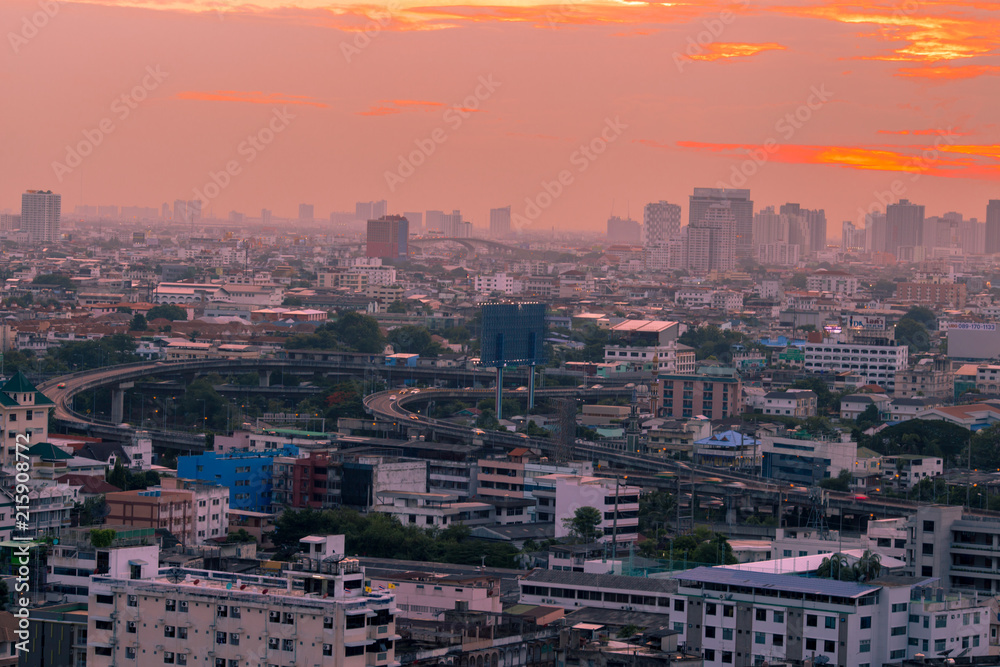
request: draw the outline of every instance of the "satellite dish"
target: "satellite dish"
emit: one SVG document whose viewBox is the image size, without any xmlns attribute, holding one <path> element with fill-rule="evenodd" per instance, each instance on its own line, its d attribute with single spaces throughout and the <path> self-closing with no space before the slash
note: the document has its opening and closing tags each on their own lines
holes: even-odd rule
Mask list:
<svg viewBox="0 0 1000 667">
<path fill-rule="evenodd" d="M 172 568 L 166 573 L 166 578 L 172 583 L 179 583 L 187 578 L 183 572 L 176 568 Z"/>
<path fill-rule="evenodd" d="M 346 554 L 333 554 L 327 557 L 322 560 L 323 563 L 338 563 L 346 558 Z"/>
</svg>

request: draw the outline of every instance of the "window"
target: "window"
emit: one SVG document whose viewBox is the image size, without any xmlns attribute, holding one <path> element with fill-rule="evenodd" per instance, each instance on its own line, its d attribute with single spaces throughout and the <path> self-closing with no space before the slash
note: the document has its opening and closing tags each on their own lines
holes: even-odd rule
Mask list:
<svg viewBox="0 0 1000 667">
<path fill-rule="evenodd" d="M 294 624 L 295 618 L 293 613 L 285 612 L 282 618 L 282 624 Z"/>
<path fill-rule="evenodd" d="M 817 644 L 817 640 L 814 638 L 806 638 L 805 646 L 807 651 L 815 651 Z"/>
<path fill-rule="evenodd" d="M 333 629 L 333 625 L 334 621 L 333 617 L 324 617 L 323 624 L 324 629 Z"/>
<path fill-rule="evenodd" d="M 217 605 L 217 617 L 224 618 L 228 617 L 228 607 L 225 605 Z"/>
<path fill-rule="evenodd" d="M 818 623 L 818 619 L 817 615 L 811 614 L 806 615 L 806 625 L 809 627 L 817 627 Z"/>
<path fill-rule="evenodd" d="M 132 647 L 126 647 L 126 658 L 129 659 L 135 659 L 136 657 L 136 649 Z"/>
<path fill-rule="evenodd" d="M 280 639 L 275 637 L 268 637 L 268 649 L 273 650 L 278 650 L 280 647 Z"/>
<path fill-rule="evenodd" d="M 163 662 L 166 664 L 175 664 L 175 654 L 172 652 L 163 652 Z"/>
<path fill-rule="evenodd" d="M 755 632 L 755 639 L 754 637 L 755 644 L 761 644 L 761 645 L 765 644 L 766 636 L 765 638 L 765 633 L 761 632 Z"/>
<path fill-rule="evenodd" d="M 722 662 L 730 664 L 733 662 L 733 656 L 732 652 L 728 651 L 722 651 Z"/>
<path fill-rule="evenodd" d="M 773 621 L 777 623 L 784 623 L 784 611 L 773 611 Z"/>
<path fill-rule="evenodd" d="M 178 610 L 181 612 L 187 612 L 188 610 L 189 603 L 185 600 L 181 600 L 178 604 Z"/>
<path fill-rule="evenodd" d="M 859 652 L 866 653 L 871 651 L 871 640 L 860 640 Z"/>
<path fill-rule="evenodd" d="M 227 633 L 223 632 L 216 632 L 216 641 L 215 643 L 220 645 L 227 644 Z"/>
<path fill-rule="evenodd" d="M 365 615 L 347 615 L 345 623 L 345 629 L 349 630 L 363 628 L 365 627 Z"/>
<path fill-rule="evenodd" d="M 933 577 L 933 566 L 922 566 L 921 571 L 921 576 L 928 577 Z"/>
<path fill-rule="evenodd" d="M 934 547 L 933 543 L 922 543 L 922 555 L 934 555 Z"/>
<path fill-rule="evenodd" d="M 713 626 L 705 626 L 705 638 L 716 638 L 716 628 Z"/>
<path fill-rule="evenodd" d="M 897 603 L 892 605 L 891 610 L 894 613 L 900 612 L 904 612 L 908 611 L 908 603 Z"/>
<path fill-rule="evenodd" d="M 906 649 L 895 650 L 891 651 L 890 656 L 891 660 L 900 660 L 906 657 L 906 653 L 907 653 Z"/>
<path fill-rule="evenodd" d="M 365 646 L 359 646 L 353 647 L 347 646 L 349 647 L 345 647 L 344 652 L 345 657 L 351 657 L 356 656 L 363 655 L 365 651 Z"/>
<path fill-rule="evenodd" d="M 126 624 L 126 629 L 127 633 L 137 633 L 137 626 L 135 621 L 128 621 Z M 108 625 L 110 626 L 112 625 L 109 621 Z M 111 629 L 110 627 L 106 629 Z"/>
<path fill-rule="evenodd" d="M 332 644 L 323 644 L 322 649 L 322 656 L 333 656 L 333 648 Z"/>
<path fill-rule="evenodd" d="M 755 609 L 755 620 L 760 621 L 766 621 L 766 609 Z"/>
<path fill-rule="evenodd" d="M 724 605 L 722 608 L 724 617 L 731 618 L 734 616 L 734 605 Z"/>
<path fill-rule="evenodd" d="M 684 600 L 680 599 L 675 599 L 673 605 L 674 612 L 675 611 L 683 612 L 685 607 Z"/>
<path fill-rule="evenodd" d="M 280 621 L 280 612 L 276 611 L 268 611 L 268 622 L 279 623 Z"/>
<path fill-rule="evenodd" d="M 934 648 L 935 652 L 943 652 L 946 648 L 946 639 L 936 639 L 934 643 Z"/>
<path fill-rule="evenodd" d="M 229 642 L 231 645 L 238 646 L 240 643 L 240 635 L 237 633 L 229 633 Z"/>
<path fill-rule="evenodd" d="M 706 603 L 705 607 L 705 611 L 706 615 L 717 615 L 717 605 L 714 603 Z"/>
<path fill-rule="evenodd" d="M 239 607 L 231 606 L 229 608 L 229 613 L 230 617 L 235 618 L 241 618 L 241 612 Z"/>
<path fill-rule="evenodd" d="M 112 595 L 96 594 L 96 603 L 101 604 L 114 604 L 114 596 Z M 0 521 L 4 520 L 4 515 L 0 513 Z"/>
<path fill-rule="evenodd" d="M 934 521 L 925 520 L 923 523 L 923 532 L 934 532 L 935 525 Z"/>
<path fill-rule="evenodd" d="M 772 644 L 775 646 L 783 646 L 784 642 L 784 636 L 779 634 L 774 634 L 772 637 Z"/>
<path fill-rule="evenodd" d="M 185 627 L 181 627 L 177 628 L 178 638 L 183 639 L 187 639 L 188 637 L 188 629 Z"/>
<path fill-rule="evenodd" d="M 135 595 L 128 595 L 127 602 L 127 606 L 132 607 L 137 607 L 137 596 Z"/>
<path fill-rule="evenodd" d="M 836 649 L 836 642 L 833 640 L 824 640 L 824 652 L 829 653 L 834 653 Z"/>
<path fill-rule="evenodd" d="M 289 652 L 294 651 L 294 639 L 282 639 L 282 651 L 287 651 Z"/>
<path fill-rule="evenodd" d="M 836 617 L 831 617 L 827 616 L 829 617 L 825 617 L 825 628 L 830 629 L 836 629 Z"/>
<path fill-rule="evenodd" d="M 906 626 L 896 626 L 891 629 L 891 636 L 901 636 L 906 634 Z"/>
<path fill-rule="evenodd" d="M 860 617 L 860 629 L 867 629 L 871 628 L 872 622 L 872 617 L 870 616 Z"/>
<path fill-rule="evenodd" d="M 704 659 L 707 663 L 715 660 L 715 651 L 712 649 L 704 649 Z"/>
<path fill-rule="evenodd" d="M 172 638 L 176 637 L 176 630 L 175 626 L 166 625 L 164 628 L 164 637 L 168 638 Z"/>
<path fill-rule="evenodd" d="M 733 640 L 733 628 L 722 628 L 723 640 Z"/>
<path fill-rule="evenodd" d="M 175 599 L 165 599 L 165 610 L 170 612 L 176 611 L 177 605 Z"/>
<path fill-rule="evenodd" d="M 942 614 L 935 617 L 935 628 L 943 628 L 947 627 L 947 614 Z"/>
</svg>

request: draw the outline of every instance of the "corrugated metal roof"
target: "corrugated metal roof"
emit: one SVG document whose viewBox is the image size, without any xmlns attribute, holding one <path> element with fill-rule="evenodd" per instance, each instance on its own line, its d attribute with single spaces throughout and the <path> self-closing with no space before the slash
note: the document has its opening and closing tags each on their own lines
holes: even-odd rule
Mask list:
<svg viewBox="0 0 1000 667">
<path fill-rule="evenodd" d="M 761 572 L 743 571 L 725 568 L 700 567 L 673 575 L 676 580 L 756 588 L 763 588 L 808 594 L 848 598 L 855 598 L 877 591 L 880 587 L 836 580 Z"/>
<path fill-rule="evenodd" d="M 669 579 L 640 577 L 547 570 L 536 570 L 525 577 L 525 581 L 529 581 L 536 584 L 545 583 L 570 587 L 581 586 L 604 589 L 615 589 L 642 592 L 650 592 L 673 593 L 677 592 L 677 582 Z"/>
</svg>

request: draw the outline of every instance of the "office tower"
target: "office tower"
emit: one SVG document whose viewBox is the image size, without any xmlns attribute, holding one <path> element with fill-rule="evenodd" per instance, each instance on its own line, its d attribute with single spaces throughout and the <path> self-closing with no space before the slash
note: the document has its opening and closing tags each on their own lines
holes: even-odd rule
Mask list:
<svg viewBox="0 0 1000 667">
<path fill-rule="evenodd" d="M 753 249 L 753 202 L 750 198 L 750 189 L 694 188 L 694 194 L 690 197 L 689 214 L 689 225 L 702 220 L 713 205 L 725 202 L 729 204 L 728 208 L 733 221 L 733 247 L 736 253 L 741 256 L 754 256 Z"/>
<path fill-rule="evenodd" d="M 368 220 L 367 227 L 366 256 L 392 259 L 403 258 L 407 257 L 408 225 L 408 221 L 403 216 L 393 215 L 374 220 Z"/>
<path fill-rule="evenodd" d="M 901 199 L 898 203 L 888 205 L 886 211 L 886 252 L 899 256 L 901 248 L 910 248 L 922 245 L 922 240 L 924 217 L 924 206 L 913 204 L 906 199 Z"/>
<path fill-rule="evenodd" d="M 170 206 L 167 202 L 164 202 L 161 207 L 161 212 L 160 214 L 161 218 L 165 220 L 170 219 L 171 215 L 171 211 Z"/>
<path fill-rule="evenodd" d="M 858 253 L 865 252 L 866 248 L 867 236 L 865 229 L 856 227 L 851 221 L 844 221 L 842 224 L 842 233 L 841 248 L 843 252 L 852 253 Z"/>
<path fill-rule="evenodd" d="M 735 265 L 735 231 L 737 227 L 736 215 L 729 200 L 723 200 L 710 205 L 700 212 L 700 216 L 689 224 L 687 239 L 687 269 L 695 274 L 702 275 L 715 271 L 730 271 Z"/>
<path fill-rule="evenodd" d="M 2 213 L 0 216 L 0 231 L 11 231 L 21 229 L 21 214 Z"/>
<path fill-rule="evenodd" d="M 772 205 L 754 215 L 753 231 L 752 236 L 755 247 L 788 241 L 789 223 L 788 216 L 777 212 Z"/>
<path fill-rule="evenodd" d="M 662 201 L 649 203 L 644 207 L 643 224 L 644 241 L 646 246 L 660 245 L 665 244 L 680 233 L 681 221 L 681 206 Z"/>
<path fill-rule="evenodd" d="M 419 233 L 423 228 L 423 212 L 404 212 L 404 217 L 407 218 L 409 225 L 409 229 L 411 233 Z"/>
<path fill-rule="evenodd" d="M 986 245 L 986 224 L 978 221 L 975 217 L 968 220 L 962 220 L 958 222 L 960 245 L 964 254 L 984 254 Z"/>
<path fill-rule="evenodd" d="M 886 217 L 884 213 L 879 212 L 867 213 L 865 219 L 866 241 L 867 247 L 869 252 L 886 252 L 887 236 Z"/>
<path fill-rule="evenodd" d="M 173 211 L 172 220 L 179 222 L 185 222 L 189 220 L 187 212 L 187 202 L 183 200 L 178 199 L 173 202 Z"/>
<path fill-rule="evenodd" d="M 641 231 L 639 223 L 631 218 L 622 218 L 618 216 L 611 216 L 607 222 L 607 236 L 609 243 L 616 244 L 636 244 L 640 243 Z M 647 246 L 658 245 L 663 245 L 663 243 L 651 244 L 647 243 Z"/>
<path fill-rule="evenodd" d="M 355 217 L 359 220 L 369 220 L 373 219 L 372 212 L 372 202 L 357 202 L 355 206 Z"/>
<path fill-rule="evenodd" d="M 427 210 L 425 216 L 425 230 L 428 232 L 435 232 L 440 234 L 444 234 L 444 219 L 445 215 L 443 211 L 437 210 Z"/>
<path fill-rule="evenodd" d="M 21 221 L 21 229 L 26 231 L 31 242 L 50 242 L 59 240 L 60 234 L 61 196 L 50 191 L 29 190 L 22 194 Z"/>
<path fill-rule="evenodd" d="M 451 238 L 462 238 L 462 217 L 459 210 L 453 210 L 452 214 L 444 214 L 442 221 L 444 236 Z"/>
<path fill-rule="evenodd" d="M 492 238 L 503 238 L 510 235 L 511 215 L 511 205 L 506 207 L 490 209 L 490 234 Z"/>
<path fill-rule="evenodd" d="M 229 220 L 236 224 L 243 224 L 244 220 L 244 214 L 240 212 L 234 211 L 229 212 Z"/>
<path fill-rule="evenodd" d="M 298 219 L 301 221 L 312 221 L 314 218 L 314 206 L 311 204 L 299 204 L 298 211 Z"/>
<path fill-rule="evenodd" d="M 381 218 L 387 215 L 387 200 L 380 200 L 372 202 L 372 218 L 377 219 Z"/>
<path fill-rule="evenodd" d="M 821 252 L 826 249 L 827 235 L 827 223 L 824 209 L 812 210 L 803 208 L 797 203 L 788 203 L 780 207 L 779 213 L 789 217 L 789 224 L 791 228 L 790 235 L 796 237 L 789 242 L 798 244 L 802 254 Z"/>
<path fill-rule="evenodd" d="M 990 200 L 988 204 L 985 227 L 985 253 L 990 254 L 1000 253 L 1000 200 Z"/>
<path fill-rule="evenodd" d="M 261 221 L 263 225 L 270 225 L 272 220 L 272 214 L 271 210 L 265 209 L 261 209 Z"/>
</svg>

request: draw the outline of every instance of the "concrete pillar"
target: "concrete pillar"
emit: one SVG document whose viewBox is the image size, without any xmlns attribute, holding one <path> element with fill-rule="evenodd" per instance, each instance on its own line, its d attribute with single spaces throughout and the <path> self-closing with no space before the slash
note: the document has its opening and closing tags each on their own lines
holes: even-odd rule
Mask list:
<svg viewBox="0 0 1000 667">
<path fill-rule="evenodd" d="M 111 420 L 115 425 L 123 423 L 123 410 L 124 394 L 126 390 L 134 386 L 134 382 L 125 382 L 112 389 L 111 404 Z"/>
<path fill-rule="evenodd" d="M 259 387 L 270 387 L 270 380 L 272 371 L 268 370 L 259 370 Z"/>
</svg>

